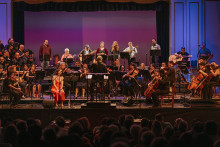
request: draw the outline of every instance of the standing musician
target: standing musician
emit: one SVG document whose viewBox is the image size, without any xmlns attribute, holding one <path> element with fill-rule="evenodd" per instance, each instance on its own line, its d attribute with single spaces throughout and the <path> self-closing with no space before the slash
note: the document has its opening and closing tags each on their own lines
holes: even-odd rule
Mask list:
<svg viewBox="0 0 220 147">
<path fill-rule="evenodd" d="M 130 58 L 128 62 L 129 62 L 129 64 L 136 61 L 136 54 L 138 53 L 137 48 L 133 47 L 133 46 L 132 42 L 129 42 L 128 45 L 129 46 L 122 51 L 124 52 L 128 52 L 130 56 Z"/>
<path fill-rule="evenodd" d="M 56 105 L 57 106 L 58 106 L 58 102 L 61 101 L 61 105 L 63 108 L 64 104 L 63 106 L 63 102 L 65 99 L 65 93 L 63 89 L 63 81 L 62 70 L 60 69 L 58 69 L 52 79 L 53 84 L 51 90 L 51 91 L 53 94 L 53 98 L 55 99 Z"/>
<path fill-rule="evenodd" d="M 95 73 L 107 73 L 107 68 L 105 64 L 104 65 L 102 56 L 98 56 L 97 58 L 97 62 L 94 62 L 92 65 L 92 72 Z M 93 75 L 93 76 L 90 89 L 91 99 L 90 99 L 91 101 L 94 100 L 94 87 L 95 83 L 99 83 L 100 87 L 100 91 L 103 92 L 103 87 L 104 79 L 103 77 L 105 76 L 101 75 Z"/>
<path fill-rule="evenodd" d="M 65 59 L 69 58 L 73 58 L 74 57 L 70 54 L 69 53 L 69 49 L 67 48 L 65 48 L 64 53 L 61 57 L 61 62 L 63 62 L 64 57 Z"/>
<path fill-rule="evenodd" d="M 127 97 L 129 96 L 134 97 L 134 88 L 138 83 L 137 84 L 137 79 L 139 71 L 137 68 L 137 65 L 133 63 L 131 63 L 130 66 L 130 70 L 126 74 L 122 76 L 124 85 L 124 89 L 123 87 L 124 93 L 123 91 L 124 97 L 123 102 L 125 102 L 129 100 Z"/>
<path fill-rule="evenodd" d="M 103 56 L 104 57 L 103 62 L 106 63 L 106 56 L 108 55 L 108 51 L 107 50 L 104 46 L 104 42 L 102 40 L 100 43 L 100 48 L 97 49 L 96 55 L 99 56 Z"/>
<path fill-rule="evenodd" d="M 143 64 L 142 62 L 139 70 L 138 78 L 141 78 L 142 79 L 140 84 L 141 86 L 141 95 L 143 95 L 145 90 L 146 90 L 147 86 L 147 84 L 150 80 L 151 78 L 149 70 L 146 70 L 144 62 Z"/>
<path fill-rule="evenodd" d="M 52 49 L 50 45 L 48 44 L 48 40 L 45 40 L 43 45 L 40 47 L 39 52 L 39 58 L 41 62 L 41 67 L 43 68 L 47 68 L 49 65 L 50 60 L 52 60 Z"/>
<path fill-rule="evenodd" d="M 159 95 L 168 94 L 169 92 L 169 81 L 166 75 L 164 75 L 163 70 L 157 70 L 157 68 L 154 72 L 155 76 L 155 78 L 158 82 L 159 84 L 158 88 L 154 91 L 153 90 L 152 95 L 153 107 L 155 107 L 159 106 Z M 151 83 L 149 83 L 148 86 L 149 87 Z"/>
<path fill-rule="evenodd" d="M 119 46 L 117 41 L 114 41 L 112 45 L 111 52 L 111 54 L 119 54 Z"/>
<path fill-rule="evenodd" d="M 4 80 L 3 87 L 3 92 L 11 94 L 10 95 L 10 97 L 11 105 L 14 109 L 15 107 L 16 109 L 17 105 L 22 97 L 24 97 L 23 93 L 20 87 L 14 72 L 12 71 L 8 71 L 7 76 L 8 77 Z"/>
<path fill-rule="evenodd" d="M 198 55 L 198 59 L 202 59 L 201 58 L 205 60 L 206 60 L 212 55 L 210 50 L 207 48 L 206 49 L 206 45 L 203 41 L 202 45 L 201 49 L 200 47 L 197 57 Z"/>
<path fill-rule="evenodd" d="M 212 86 L 216 84 L 219 84 L 219 76 L 220 74 L 219 65 L 218 65 L 214 62 L 213 62 L 208 66 L 210 66 L 210 70 L 209 75 L 210 73 L 212 77 L 211 80 L 206 83 L 203 88 L 201 95 L 202 98 L 207 99 L 211 99 L 213 95 L 212 90 Z"/>
<path fill-rule="evenodd" d="M 82 96 L 84 99 L 85 95 L 85 90 L 87 86 L 86 76 L 88 72 L 89 73 L 88 67 L 87 64 L 84 64 L 82 69 L 80 71 L 80 81 L 78 82 L 77 83 L 75 95 L 75 99 L 76 99 L 78 95 L 79 87 L 83 88 L 82 89 Z"/>
</svg>

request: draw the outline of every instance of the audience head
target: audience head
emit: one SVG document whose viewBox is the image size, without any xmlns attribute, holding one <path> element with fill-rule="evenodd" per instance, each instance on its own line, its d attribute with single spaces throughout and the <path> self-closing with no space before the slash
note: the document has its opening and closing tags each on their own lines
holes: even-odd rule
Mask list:
<svg viewBox="0 0 220 147">
<path fill-rule="evenodd" d="M 58 116 L 57 118 L 56 116 L 55 122 L 57 126 L 63 128 L 65 125 L 65 121 L 64 117 L 60 116 Z M 59 69 L 57 73 L 59 73 L 60 70 Z"/>
<path fill-rule="evenodd" d="M 209 135 L 217 135 L 218 131 L 218 126 L 216 122 L 212 120 L 210 120 L 206 122 L 204 126 L 204 128 L 205 132 Z"/>
</svg>

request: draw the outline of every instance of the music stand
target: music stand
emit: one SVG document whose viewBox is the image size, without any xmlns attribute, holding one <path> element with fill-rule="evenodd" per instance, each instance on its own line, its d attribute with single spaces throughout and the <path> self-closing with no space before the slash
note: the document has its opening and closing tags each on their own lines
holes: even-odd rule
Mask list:
<svg viewBox="0 0 220 147">
<path fill-rule="evenodd" d="M 121 59 L 124 59 L 124 68 L 125 66 L 125 59 L 130 60 L 130 56 L 128 52 L 120 52 L 120 55 Z"/>
<path fill-rule="evenodd" d="M 82 55 L 82 62 L 88 64 L 91 62 L 94 56 L 93 54 L 89 54 L 87 55 Z"/>
<path fill-rule="evenodd" d="M 150 59 L 152 59 L 151 63 L 156 63 L 156 60 L 155 62 L 156 58 L 156 57 L 160 57 L 161 55 L 161 50 L 150 50 L 150 55 L 152 58 Z"/>
<path fill-rule="evenodd" d="M 73 58 L 65 58 L 64 57 L 63 62 L 65 62 L 67 66 L 68 64 L 68 66 L 73 63 Z"/>
<path fill-rule="evenodd" d="M 188 68 L 189 66 L 190 68 L 190 61 L 179 61 L 178 64 L 178 66 L 183 74 L 188 74 L 189 73 Z"/>
<path fill-rule="evenodd" d="M 108 60 L 114 63 L 115 60 L 119 58 L 117 57 L 120 55 L 116 54 L 112 54 L 107 56 Z"/>
</svg>

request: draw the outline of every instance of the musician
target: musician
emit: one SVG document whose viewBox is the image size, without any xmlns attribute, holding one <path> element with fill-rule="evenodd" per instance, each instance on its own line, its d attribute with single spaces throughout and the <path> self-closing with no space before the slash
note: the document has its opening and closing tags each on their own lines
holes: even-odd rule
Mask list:
<svg viewBox="0 0 220 147">
<path fill-rule="evenodd" d="M 173 83 L 174 85 L 176 78 L 175 77 L 176 73 L 175 75 L 175 70 L 173 61 L 169 61 L 168 64 L 168 69 L 166 73 L 164 74 L 166 74 L 169 81 L 169 85 L 172 86 L 173 86 Z"/>
<path fill-rule="evenodd" d="M 31 85 L 32 89 L 32 94 L 33 98 L 37 97 L 35 98 L 40 98 L 41 89 L 41 85 L 37 83 L 36 78 L 36 69 L 35 71 L 36 65 L 32 64 L 34 65 L 31 65 L 29 73 L 26 74 L 28 75 L 26 75 L 28 79 L 28 83 Z"/>
<path fill-rule="evenodd" d="M 14 72 L 10 72 L 10 70 L 7 74 L 7 78 L 4 80 L 3 87 L 3 92 L 5 93 L 9 93 L 10 95 L 11 106 L 14 108 L 18 107 L 17 106 L 17 105 L 22 97 L 24 97 L 20 87 L 19 86 L 19 85 L 16 79 L 15 74 Z M 15 99 L 12 99 L 13 98 Z"/>
<path fill-rule="evenodd" d="M 93 75 L 93 76 L 90 88 L 91 98 L 90 100 L 94 100 L 94 87 L 95 83 L 98 83 L 100 86 L 100 90 L 102 94 L 103 90 L 103 85 L 104 79 L 103 77 L 105 76 L 101 75 Z M 98 56 L 97 58 L 97 62 L 93 63 L 92 66 L 92 72 L 95 73 L 107 73 L 107 68 L 105 64 L 104 65 L 102 56 Z"/>
<path fill-rule="evenodd" d="M 153 107 L 155 107 L 159 106 L 159 95 L 168 94 L 169 92 L 169 81 L 166 75 L 164 75 L 163 70 L 155 70 L 154 72 L 156 80 L 158 80 L 159 84 L 158 88 L 154 91 L 153 90 L 152 95 Z"/>
<path fill-rule="evenodd" d="M 24 45 L 22 43 L 19 47 L 19 50 L 17 51 L 19 54 L 19 56 L 20 58 L 24 56 L 24 51 L 23 53 L 24 49 Z"/>
<path fill-rule="evenodd" d="M 150 70 L 149 71 L 152 79 L 155 75 L 154 74 L 155 68 L 156 70 L 156 65 L 154 64 L 150 64 Z"/>
<path fill-rule="evenodd" d="M 162 62 L 161 65 L 160 69 L 161 69 L 162 71 L 163 69 L 166 74 L 168 67 L 167 69 L 167 65 L 166 62 Z"/>
<path fill-rule="evenodd" d="M 86 77 L 87 73 L 89 73 L 89 70 L 87 64 L 84 64 L 82 69 L 80 71 L 80 81 L 78 82 L 77 83 L 75 95 L 75 98 L 77 98 L 79 89 L 79 87 L 82 87 L 82 96 L 84 99 L 85 95 L 85 89 L 87 88 L 87 84 Z"/>
<path fill-rule="evenodd" d="M 3 56 L 1 54 L 0 59 L 0 64 L 3 68 L 4 70 L 5 68 L 5 61 Z"/>
<path fill-rule="evenodd" d="M 16 52 L 15 55 L 15 57 L 12 61 L 12 65 L 17 65 L 15 66 L 21 67 L 23 62 L 22 63 L 22 59 L 20 57 L 18 52 Z"/>
<path fill-rule="evenodd" d="M 12 59 L 14 58 L 15 53 L 14 46 L 12 45 L 10 45 L 8 49 L 9 54 L 9 58 Z"/>
<path fill-rule="evenodd" d="M 7 44 L 6 46 L 5 44 L 5 49 L 6 51 L 9 47 L 11 45 L 15 47 L 14 39 L 13 38 L 9 38 Z"/>
<path fill-rule="evenodd" d="M 5 62 L 10 62 L 11 61 L 10 56 L 8 50 L 5 50 L 3 53 L 3 55 Z"/>
<path fill-rule="evenodd" d="M 43 68 L 47 68 L 49 65 L 49 61 L 52 60 L 52 49 L 50 45 L 48 45 L 48 40 L 45 40 L 43 45 L 40 47 L 39 52 L 39 58 L 41 62 L 41 67 Z"/>
<path fill-rule="evenodd" d="M 5 49 L 5 48 L 2 42 L 1 41 L 0 39 L 0 50 L 2 53 Z"/>
<path fill-rule="evenodd" d="M 203 41 L 202 45 L 201 49 L 200 47 L 197 57 L 198 55 L 198 59 L 201 59 L 202 58 L 206 60 L 211 56 L 211 52 L 207 47 L 206 49 L 206 45 Z"/>
<path fill-rule="evenodd" d="M 127 97 L 129 96 L 134 97 L 134 88 L 138 83 L 137 84 L 137 79 L 139 71 L 136 64 L 132 63 L 131 63 L 129 67 L 130 67 L 130 68 L 129 72 L 122 76 L 124 85 L 124 89 L 123 87 L 124 91 L 123 93 L 124 97 L 123 102 L 125 102 L 129 100 Z"/>
<path fill-rule="evenodd" d="M 60 68 L 59 71 L 58 69 L 52 79 L 53 84 L 51 90 L 51 91 L 53 94 L 53 98 L 55 99 L 56 105 L 57 107 L 58 105 L 59 100 L 61 103 L 62 108 L 64 105 L 63 106 L 63 102 L 65 99 L 65 94 L 63 88 L 63 79 L 64 79 L 62 75 L 62 71 Z"/>
<path fill-rule="evenodd" d="M 0 65 L 0 92 L 2 92 L 3 88 L 3 82 L 6 77 L 7 73 L 7 72 L 3 70 L 3 66 Z"/>
<path fill-rule="evenodd" d="M 64 52 L 65 52 L 61 57 L 61 62 L 63 62 L 64 57 L 65 59 L 69 58 L 73 58 L 74 57 L 70 54 L 69 53 L 69 49 L 67 48 L 65 48 Z M 66 60 L 66 62 L 67 62 L 67 61 Z"/>
<path fill-rule="evenodd" d="M 86 55 L 90 55 L 92 52 L 92 50 L 91 50 L 89 45 L 87 44 L 86 44 L 84 49 L 79 53 L 79 57 L 80 57 L 82 62 L 88 64 L 89 64 L 90 61 L 89 58 L 85 58 Z"/>
<path fill-rule="evenodd" d="M 108 55 L 108 51 L 107 50 L 104 46 L 104 42 L 102 40 L 100 43 L 100 48 L 97 49 L 96 55 L 99 56 L 103 56 L 104 55 L 105 56 L 104 59 L 102 59 L 105 64 L 106 62 L 106 56 Z"/>
<path fill-rule="evenodd" d="M 182 55 L 183 59 L 183 61 L 188 61 L 189 58 L 184 56 L 189 56 L 189 53 L 185 51 L 185 47 L 183 47 L 182 46 L 181 51 L 177 52 L 177 55 Z"/>
<path fill-rule="evenodd" d="M 24 54 L 22 58 L 22 63 L 24 64 L 28 64 L 28 59 L 29 61 L 28 57 L 29 59 L 29 51 L 28 50 L 24 50 Z"/>
<path fill-rule="evenodd" d="M 114 41 L 112 45 L 111 52 L 111 54 L 119 54 L 119 46 L 117 41 Z"/>
<path fill-rule="evenodd" d="M 142 79 L 140 84 L 141 86 L 141 93 L 143 96 L 145 89 L 146 91 L 147 85 L 147 84 L 150 80 L 151 78 L 149 70 L 146 70 L 145 64 L 143 63 L 142 62 L 139 70 L 138 78 L 141 78 Z"/>
<path fill-rule="evenodd" d="M 137 48 L 133 47 L 133 45 L 131 41 L 130 43 L 129 41 L 128 46 L 127 48 L 122 51 L 124 52 L 128 52 L 130 56 L 130 58 L 128 62 L 129 62 L 130 65 L 131 62 L 135 62 L 136 60 L 136 54 L 138 53 Z"/>
<path fill-rule="evenodd" d="M 60 63 L 59 58 L 60 60 L 60 55 L 59 54 L 55 54 L 54 57 L 54 67 L 58 68 Z"/>
<path fill-rule="evenodd" d="M 205 84 L 203 89 L 202 90 L 201 97 L 205 99 L 211 99 L 213 95 L 212 91 L 212 87 L 217 84 L 219 84 L 219 76 L 220 74 L 219 65 L 218 65 L 214 62 L 213 61 L 210 65 L 210 73 L 208 73 L 212 75 L 210 76 L 213 76 L 211 80 Z M 211 75 L 207 75 L 209 76 Z"/>
</svg>

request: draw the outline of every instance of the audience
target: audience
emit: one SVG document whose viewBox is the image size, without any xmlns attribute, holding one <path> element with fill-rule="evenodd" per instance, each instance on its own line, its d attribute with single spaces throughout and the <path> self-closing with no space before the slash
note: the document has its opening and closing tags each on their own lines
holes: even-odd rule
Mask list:
<svg viewBox="0 0 220 147">
<path fill-rule="evenodd" d="M 194 119 L 191 124 L 191 128 L 188 122 L 181 118 L 176 119 L 173 124 L 169 122 L 163 124 L 164 120 L 163 114 L 155 114 L 155 120 L 150 120 L 144 117 L 141 122 L 134 121 L 134 117 L 131 115 L 122 115 L 117 119 L 106 117 L 92 129 L 89 121 L 87 117 L 83 117 L 76 120 L 71 123 L 63 117 L 59 116 L 42 130 L 41 120 L 30 118 L 27 121 L 19 119 L 14 120 L 11 118 L 6 118 L 1 122 L 2 126 L 0 133 L 0 146 L 5 145 L 15 147 L 62 147 L 69 146 L 100 147 L 172 147 L 220 147 L 220 141 L 218 129 L 218 125 L 215 121 L 211 120 L 204 122 L 198 119 Z"/>
</svg>

